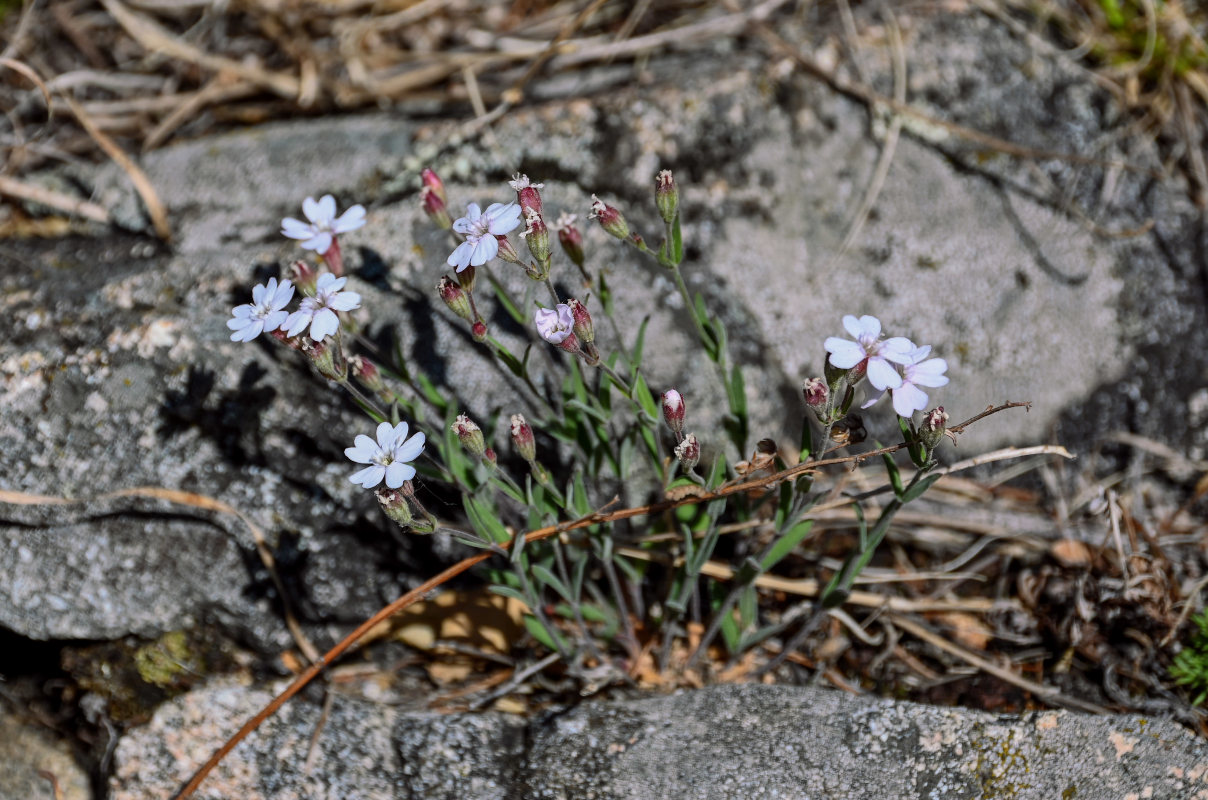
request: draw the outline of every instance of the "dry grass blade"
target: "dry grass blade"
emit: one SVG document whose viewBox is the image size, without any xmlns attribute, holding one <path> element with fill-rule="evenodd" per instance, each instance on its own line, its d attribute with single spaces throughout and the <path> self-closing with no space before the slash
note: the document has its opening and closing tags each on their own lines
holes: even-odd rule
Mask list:
<svg viewBox="0 0 1208 800">
<path fill-rule="evenodd" d="M 893 624 L 933 646 L 970 664 L 987 673 L 1027 691 L 1049 703 L 1089 713 L 1106 714 L 1109 710 L 1096 704 L 1065 695 L 1056 688 L 1025 679 L 949 641 L 917 622 L 899 614 L 891 614 L 890 618 Z"/>
<path fill-rule="evenodd" d="M 257 92 L 257 87 L 251 83 L 238 81 L 231 85 L 220 76 L 204 88 L 187 99 L 161 121 L 147 136 L 141 147 L 144 153 L 157 147 L 169 138 L 173 132 L 208 105 L 249 97 Z"/>
<path fill-rule="evenodd" d="M 296 100 L 300 93 L 300 81 L 288 75 L 272 72 L 257 66 L 220 56 L 211 55 L 179 39 L 151 20 L 129 9 L 118 0 L 100 0 L 105 8 L 132 37 L 146 49 L 218 72 L 226 71 L 265 88 L 286 99 Z"/>
<path fill-rule="evenodd" d="M 16 199 L 38 203 L 55 209 L 71 216 L 76 216 L 106 225 L 111 221 L 107 210 L 97 204 L 42 187 L 21 182 L 15 179 L 0 175 L 0 194 Z"/>
<path fill-rule="evenodd" d="M 150 214 L 153 226 L 158 236 L 165 241 L 171 240 L 171 228 L 169 224 L 166 210 L 153 186 L 143 170 L 105 133 L 100 129 L 86 112 L 68 94 L 62 96 L 82 126 L 89 135 L 105 153 L 127 173 Z"/>
<path fill-rule="evenodd" d="M 7 57 L 0 57 L 0 67 L 6 67 L 26 77 L 37 86 L 42 94 L 47 107 L 47 114 L 48 120 L 53 112 L 52 98 L 48 87 L 35 70 L 23 62 Z"/>
</svg>

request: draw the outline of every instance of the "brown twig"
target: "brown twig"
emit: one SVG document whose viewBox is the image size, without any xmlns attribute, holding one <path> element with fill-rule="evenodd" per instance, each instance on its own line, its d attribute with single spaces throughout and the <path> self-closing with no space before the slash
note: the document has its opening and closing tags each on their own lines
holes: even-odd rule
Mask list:
<svg viewBox="0 0 1208 800">
<path fill-rule="evenodd" d="M 48 206 L 69 215 L 80 217 L 107 225 L 111 221 L 107 210 L 97 204 L 42 187 L 21 182 L 13 178 L 0 175 L 0 195 L 37 203 Z"/>
<path fill-rule="evenodd" d="M 291 682 L 288 686 L 223 744 L 194 774 L 173 800 L 187 800 L 225 756 L 345 652 L 378 625 L 451 579 L 488 560 L 495 553 L 494 549 L 484 551 L 459 562 L 393 601 L 359 626 Z M 593 525 L 661 513 L 681 506 L 698 504 L 763 487 L 773 486 L 805 471 L 830 464 L 856 463 L 879 454 L 893 452 L 905 448 L 904 443 L 866 453 L 806 463 L 763 477 L 740 483 L 726 485 L 713 492 L 604 513 L 597 512 L 575 520 L 537 529 L 523 534 L 527 544 Z M 950 429 L 959 432 L 974 422 L 993 413 L 1020 406 L 1030 407 L 1030 402 L 1010 402 L 993 407 Z M 515 537 L 497 548 L 508 551 L 515 541 Z"/>
<path fill-rule="evenodd" d="M 105 133 L 70 95 L 64 93 L 62 96 L 84 129 L 102 150 L 127 173 L 144 203 L 151 218 L 153 226 L 158 236 L 165 241 L 171 241 L 171 231 L 166 210 L 145 172 Z"/>
</svg>

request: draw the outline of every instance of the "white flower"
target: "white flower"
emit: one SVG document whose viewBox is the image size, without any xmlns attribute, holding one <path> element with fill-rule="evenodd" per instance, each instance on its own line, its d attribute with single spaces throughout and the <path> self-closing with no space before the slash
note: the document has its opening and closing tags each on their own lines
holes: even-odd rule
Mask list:
<svg viewBox="0 0 1208 800">
<path fill-rule="evenodd" d="M 408 424 L 402 421 L 395 427 L 386 422 L 381 422 L 376 429 L 377 442 L 362 433 L 355 438 L 355 446 L 345 449 L 345 456 L 357 463 L 371 465 L 350 476 L 350 481 L 369 489 L 376 487 L 385 478 L 387 488 L 396 489 L 415 476 L 416 470 L 411 464 L 423 451 L 426 438 L 424 433 L 417 432 L 407 440 Z"/>
<path fill-rule="evenodd" d="M 300 334 L 309 324 L 311 338 L 315 341 L 321 341 L 327 336 L 335 333 L 339 327 L 339 320 L 335 312 L 352 310 L 360 307 L 360 294 L 350 291 L 341 291 L 347 281 L 346 277 L 337 278 L 331 273 L 322 273 L 316 283 L 316 293 L 314 297 L 307 297 L 302 300 L 299 309 L 288 316 L 281 325 L 291 337 Z"/>
<path fill-rule="evenodd" d="M 555 309 L 537 309 L 535 316 L 535 321 L 539 334 L 547 341 L 555 345 L 560 344 L 573 332 L 574 319 L 570 307 L 566 304 L 558 304 Z"/>
<path fill-rule="evenodd" d="M 493 203 L 483 213 L 477 203 L 470 203 L 467 207 L 467 216 L 457 219 L 453 224 L 453 230 L 466 236 L 465 242 L 460 243 L 447 260 L 447 264 L 460 272 L 469 266 L 481 266 L 495 257 L 500 246 L 496 237 L 509 233 L 520 224 L 521 210 L 517 203 L 512 202 L 507 204 Z"/>
<path fill-rule="evenodd" d="M 901 386 L 892 390 L 892 400 L 895 411 L 901 417 L 910 418 L 915 411 L 925 410 L 928 402 L 928 395 L 917 386 L 940 387 L 949 383 L 949 378 L 943 374 L 947 368 L 946 360 L 939 358 L 926 359 L 932 349 L 929 345 L 915 349 L 911 354 L 913 362 L 905 366 Z"/>
<path fill-rule="evenodd" d="M 297 219 L 289 217 L 283 219 L 281 233 L 287 237 L 300 240 L 303 248 L 315 251 L 321 255 L 325 253 L 331 248 L 335 235 L 358 229 L 365 224 L 366 209 L 360 204 L 352 206 L 337 218 L 336 213 L 337 209 L 334 197 L 329 194 L 317 201 L 312 197 L 307 197 L 303 204 L 303 211 L 310 223 L 305 223 Z"/>
<path fill-rule="evenodd" d="M 832 365 L 841 369 L 851 369 L 867 359 L 867 378 L 876 389 L 896 388 L 902 384 L 902 378 L 890 363 L 905 364 L 910 362 L 910 354 L 915 348 L 914 344 L 904 337 L 895 337 L 884 341 L 880 341 L 881 325 L 877 318 L 866 315 L 858 318 L 847 314 L 843 319 L 844 328 L 857 340 L 852 341 L 834 337 L 826 338 L 824 348 L 830 355 L 829 360 Z"/>
<path fill-rule="evenodd" d="M 278 285 L 276 278 L 270 278 L 266 285 L 257 285 L 252 289 L 253 303 L 241 305 L 232 309 L 233 318 L 227 321 L 228 328 L 232 330 L 231 340 L 247 342 L 254 339 L 265 330 L 271 331 L 279 328 L 287 317 L 287 312 L 283 310 L 293 296 L 294 289 L 289 280 L 284 280 Z"/>
</svg>

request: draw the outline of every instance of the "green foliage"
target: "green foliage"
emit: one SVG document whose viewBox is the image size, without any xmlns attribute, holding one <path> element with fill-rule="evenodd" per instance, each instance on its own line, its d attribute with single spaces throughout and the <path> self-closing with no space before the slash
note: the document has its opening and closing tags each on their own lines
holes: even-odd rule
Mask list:
<svg viewBox="0 0 1208 800">
<path fill-rule="evenodd" d="M 1196 629 L 1175 659 L 1169 670 L 1172 679 L 1180 685 L 1186 686 L 1193 695 L 1192 705 L 1201 705 L 1208 697 L 1208 608 L 1191 618 Z"/>
</svg>

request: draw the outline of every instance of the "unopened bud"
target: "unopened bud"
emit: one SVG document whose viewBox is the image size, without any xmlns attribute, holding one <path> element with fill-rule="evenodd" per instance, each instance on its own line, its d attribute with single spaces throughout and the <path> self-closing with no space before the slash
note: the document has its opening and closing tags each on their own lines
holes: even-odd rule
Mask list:
<svg viewBox="0 0 1208 800">
<path fill-rule="evenodd" d="M 372 361 L 364 356 L 354 355 L 348 359 L 350 371 L 365 387 L 375 394 L 384 391 L 386 387 L 380 371 Z"/>
<path fill-rule="evenodd" d="M 829 397 L 829 390 L 826 382 L 823 378 L 816 377 L 803 380 L 802 389 L 805 403 L 812 411 L 821 412 L 825 410 Z"/>
<path fill-rule="evenodd" d="M 409 525 L 410 532 L 418 534 L 429 534 L 434 533 L 439 524 L 437 519 L 433 516 L 425 512 L 420 516 L 413 519 Z"/>
<path fill-rule="evenodd" d="M 456 279 L 461 288 L 467 292 L 472 292 L 476 289 L 477 269 L 472 265 L 468 265 L 456 273 Z"/>
<path fill-rule="evenodd" d="M 656 177 L 656 205 L 665 223 L 672 224 L 678 212 L 679 198 L 678 189 L 675 184 L 672 172 L 668 170 L 661 170 Z"/>
<path fill-rule="evenodd" d="M 539 191 L 545 184 L 531 182 L 527 176 L 522 174 L 517 174 L 509 184 L 517 193 L 518 202 L 522 210 L 522 217 L 527 218 L 531 210 L 538 215 L 542 215 L 542 203 Z"/>
<path fill-rule="evenodd" d="M 699 461 L 700 457 L 700 449 L 698 441 L 694 434 L 689 433 L 683 439 L 676 447 L 674 451 L 685 471 L 693 469 Z"/>
<path fill-rule="evenodd" d="M 409 529 L 413 521 L 413 512 L 404 494 L 399 490 L 382 487 L 375 491 L 375 495 L 384 513 L 401 527 Z"/>
<path fill-rule="evenodd" d="M 480 343 L 484 342 L 486 340 L 488 331 L 487 326 L 483 320 L 479 319 L 474 322 L 471 329 L 472 336 L 475 342 Z"/>
<path fill-rule="evenodd" d="M 452 219 L 443 198 L 426 185 L 421 190 L 421 203 L 424 213 L 439 227 L 448 231 L 452 226 Z"/>
<path fill-rule="evenodd" d="M 527 462 L 532 462 L 536 459 L 535 441 L 532 428 L 521 414 L 513 414 L 510 419 L 510 426 L 512 440 L 518 454 Z"/>
<path fill-rule="evenodd" d="M 930 452 L 934 451 L 942 439 L 946 434 L 955 440 L 955 436 L 946 430 L 946 424 L 949 416 L 941 406 L 926 413 L 918 430 L 919 442 Z"/>
<path fill-rule="evenodd" d="M 582 267 L 585 259 L 582 234 L 574 224 L 577 219 L 576 215 L 564 211 L 559 217 L 555 225 L 560 243 L 568 258 L 578 267 Z"/>
<path fill-rule="evenodd" d="M 453 431 L 464 448 L 472 455 L 478 458 L 483 457 L 486 448 L 485 440 L 480 427 L 465 414 L 461 414 L 456 419 L 452 426 Z"/>
<path fill-rule="evenodd" d="M 429 168 L 424 168 L 421 172 L 421 177 L 422 187 L 432 193 L 440 200 L 442 204 L 447 204 L 447 196 L 443 182 L 433 170 Z"/>
<path fill-rule="evenodd" d="M 308 337 L 302 337 L 301 349 L 309 358 L 313 367 L 320 375 L 331 380 L 342 382 L 347 379 L 347 365 L 345 360 L 337 354 L 336 348 L 328 345 L 325 341 L 317 342 Z"/>
<path fill-rule="evenodd" d="M 530 209 L 525 216 L 526 228 L 520 235 L 524 238 L 533 257 L 537 262 L 541 272 L 546 272 L 551 257 L 550 240 L 548 228 L 539 212 Z"/>
<path fill-rule="evenodd" d="M 592 199 L 592 211 L 589 217 L 597 220 L 605 231 L 615 237 L 622 240 L 629 237 L 630 230 L 626 220 L 617 209 L 606 204 L 593 194 Z"/>
<path fill-rule="evenodd" d="M 301 294 L 314 297 L 316 290 L 316 286 L 319 273 L 313 266 L 301 260 L 297 260 L 291 264 L 289 271 L 288 278 Z"/>
<path fill-rule="evenodd" d="M 573 332 L 583 343 L 590 344 L 594 342 L 594 329 L 592 320 L 584 304 L 573 298 L 567 301 L 573 317 Z"/>
<path fill-rule="evenodd" d="M 685 404 L 681 394 L 676 389 L 671 389 L 662 395 L 662 410 L 663 416 L 668 425 L 679 438 L 682 433 L 686 410 Z"/>
<path fill-rule="evenodd" d="M 518 264 L 523 264 L 522 259 L 506 235 L 495 235 L 498 242 L 498 250 L 497 254 L 499 258 L 509 263 Z"/>
<path fill-rule="evenodd" d="M 483 462 L 489 467 L 493 468 L 497 467 L 497 455 L 493 448 L 489 447 L 486 447 L 483 454 Z"/>
<path fill-rule="evenodd" d="M 438 284 L 437 288 L 442 300 L 456 314 L 467 321 L 474 321 L 469 300 L 459 283 L 447 276 L 443 276 Z"/>
</svg>

